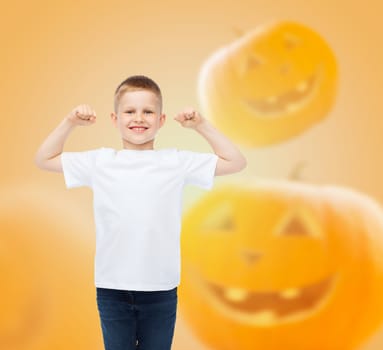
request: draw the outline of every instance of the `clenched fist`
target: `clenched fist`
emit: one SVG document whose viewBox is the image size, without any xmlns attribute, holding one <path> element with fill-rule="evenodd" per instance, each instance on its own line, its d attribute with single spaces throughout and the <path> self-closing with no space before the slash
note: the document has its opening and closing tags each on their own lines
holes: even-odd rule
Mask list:
<svg viewBox="0 0 383 350">
<path fill-rule="evenodd" d="M 177 121 L 184 127 L 191 128 L 195 129 L 198 125 L 202 124 L 205 120 L 197 111 L 192 108 L 185 108 L 182 112 L 178 113 L 173 119 Z"/>
<path fill-rule="evenodd" d="M 82 125 L 84 126 L 93 124 L 96 120 L 96 112 L 90 106 L 86 104 L 83 104 L 76 107 L 68 114 L 66 118 L 74 125 Z"/>
</svg>

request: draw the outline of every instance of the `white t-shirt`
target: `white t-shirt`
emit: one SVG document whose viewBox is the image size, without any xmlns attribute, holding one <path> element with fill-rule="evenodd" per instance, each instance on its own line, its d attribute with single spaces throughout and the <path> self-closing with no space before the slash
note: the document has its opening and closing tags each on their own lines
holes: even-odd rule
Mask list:
<svg viewBox="0 0 383 350">
<path fill-rule="evenodd" d="M 93 190 L 93 203 L 96 232 L 95 277 L 95 286 L 105 288 L 148 291 L 172 289 L 180 284 L 180 240 L 183 187 L 188 183 L 208 190 L 213 187 L 214 174 L 218 157 L 215 153 L 203 153 L 177 149 L 141 150 L 117 150 L 103 147 L 98 149 L 78 152 L 62 152 L 61 159 L 66 188 L 86 186 Z"/>
</svg>

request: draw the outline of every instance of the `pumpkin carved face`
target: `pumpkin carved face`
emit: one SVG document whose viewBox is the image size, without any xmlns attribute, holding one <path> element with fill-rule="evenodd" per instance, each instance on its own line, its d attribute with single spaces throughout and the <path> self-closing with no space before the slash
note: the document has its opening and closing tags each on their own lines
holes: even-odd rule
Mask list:
<svg viewBox="0 0 383 350">
<path fill-rule="evenodd" d="M 318 187 L 290 182 L 265 181 L 254 186 L 246 186 L 238 184 L 223 185 L 205 195 L 184 217 L 182 237 L 182 282 L 180 286 L 180 305 L 181 311 L 197 335 L 213 348 L 236 349 L 313 349 L 313 343 L 319 349 L 348 349 L 364 340 L 383 319 L 383 302 L 380 296 L 383 291 L 383 263 L 379 256 L 383 255 L 383 240 L 373 235 L 383 230 L 383 217 L 381 209 L 371 200 L 350 190 L 333 187 Z"/>
<path fill-rule="evenodd" d="M 17 188 L 1 189 L 0 218 L 0 266 L 1 270 L 0 329 L 0 349 L 26 350 L 102 349 L 102 335 L 100 330 L 95 299 L 95 291 L 92 280 L 92 252 L 84 237 L 86 227 L 80 218 L 76 224 L 71 224 L 66 215 L 62 216 L 62 209 L 73 207 L 73 202 L 63 204 L 64 200 L 52 201 L 52 190 L 44 193 L 42 186 L 34 188 L 17 186 Z"/>
<path fill-rule="evenodd" d="M 203 112 L 221 129 L 239 143 L 250 146 L 260 146 L 283 141 L 302 132 L 325 117 L 333 103 L 335 93 L 337 74 L 335 57 L 327 44 L 317 33 L 305 26 L 292 22 L 279 22 L 253 30 L 229 45 L 218 50 L 204 63 L 199 76 L 198 93 Z"/>
</svg>

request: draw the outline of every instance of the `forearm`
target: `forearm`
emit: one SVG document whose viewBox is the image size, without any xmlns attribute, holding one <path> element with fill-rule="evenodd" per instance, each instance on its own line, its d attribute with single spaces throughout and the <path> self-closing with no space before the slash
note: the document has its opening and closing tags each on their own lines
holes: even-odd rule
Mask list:
<svg viewBox="0 0 383 350">
<path fill-rule="evenodd" d="M 202 122 L 195 127 L 195 130 L 205 138 L 219 157 L 231 162 L 234 162 L 240 166 L 245 167 L 247 163 L 246 159 L 237 147 L 224 135 L 211 124 L 208 120 L 204 119 Z"/>
<path fill-rule="evenodd" d="M 60 123 L 48 136 L 41 145 L 38 150 L 36 154 L 35 159 L 36 165 L 43 161 L 51 158 L 57 155 L 62 153 L 65 142 L 71 131 L 74 129 L 75 125 L 71 121 L 66 118 L 64 118 Z"/>
</svg>

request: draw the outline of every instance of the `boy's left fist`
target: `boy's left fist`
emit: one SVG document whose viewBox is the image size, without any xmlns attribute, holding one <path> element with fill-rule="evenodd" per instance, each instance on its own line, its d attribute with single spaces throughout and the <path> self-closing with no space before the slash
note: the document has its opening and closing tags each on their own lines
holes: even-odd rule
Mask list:
<svg viewBox="0 0 383 350">
<path fill-rule="evenodd" d="M 178 121 L 183 127 L 192 128 L 196 128 L 197 126 L 202 124 L 205 120 L 197 111 L 192 108 L 187 108 L 182 111 L 182 112 L 178 113 L 174 119 Z"/>
</svg>

